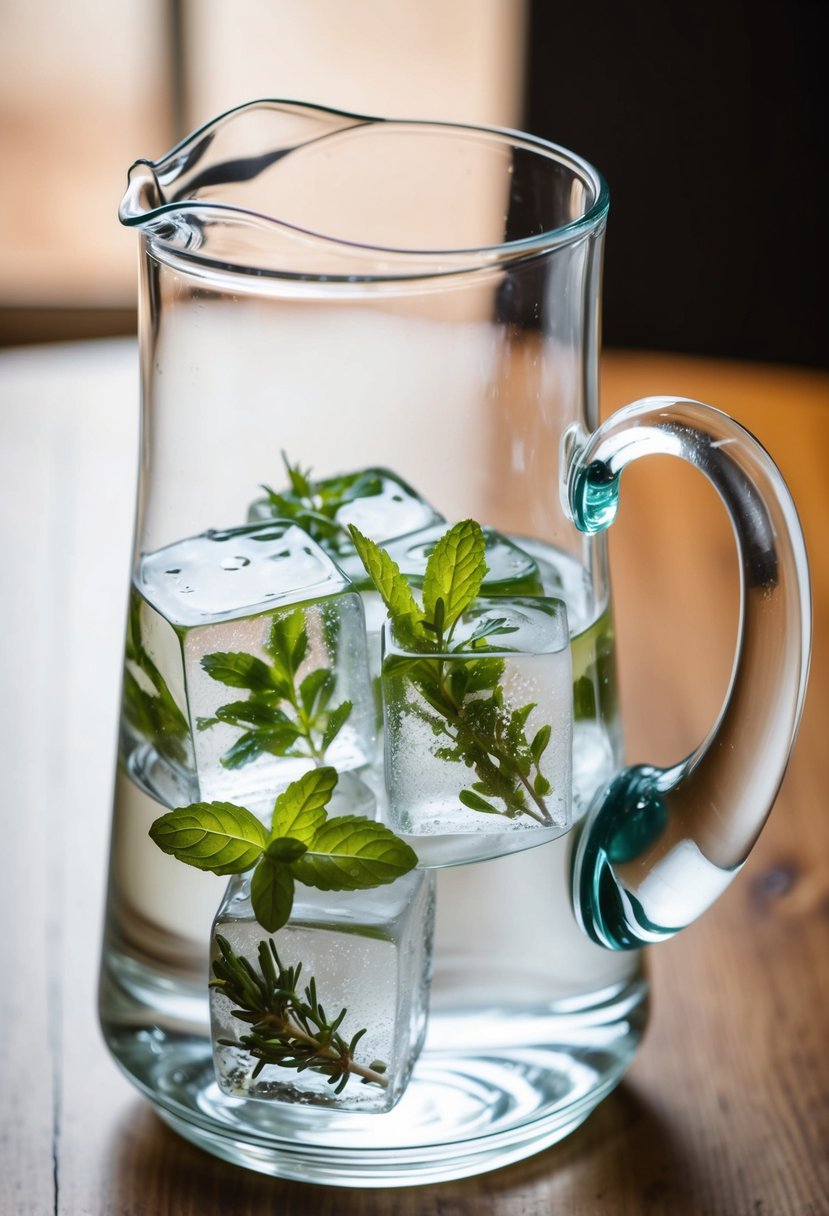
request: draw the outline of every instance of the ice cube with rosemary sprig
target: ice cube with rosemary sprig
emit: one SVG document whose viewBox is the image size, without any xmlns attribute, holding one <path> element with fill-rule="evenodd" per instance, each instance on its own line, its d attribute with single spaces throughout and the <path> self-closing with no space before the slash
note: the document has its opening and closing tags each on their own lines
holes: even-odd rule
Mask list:
<svg viewBox="0 0 829 1216">
<path fill-rule="evenodd" d="M 211 1029 L 214 1063 L 219 1087 L 229 1095 L 366 1112 L 390 1110 L 404 1090 L 425 1035 L 434 909 L 434 878 L 429 872 L 413 869 L 417 857 L 385 826 L 354 815 L 327 815 L 338 774 L 328 766 L 307 773 L 277 797 L 269 826 L 238 804 L 195 804 L 159 818 L 150 833 L 159 846 L 190 865 L 233 876 L 214 922 L 211 949 Z"/>
<path fill-rule="evenodd" d="M 352 528 L 352 535 L 363 562 L 385 604 L 389 619 L 384 627 L 382 682 L 385 729 L 385 762 L 391 827 L 411 838 L 475 833 L 481 836 L 481 856 L 492 856 L 492 845 L 482 838 L 494 833 L 505 842 L 498 852 L 542 842 L 568 829 L 571 819 L 572 676 L 566 609 L 562 600 L 539 596 L 479 597 L 486 570 L 484 533 L 476 521 L 465 520 L 448 530 L 433 547 L 423 577 L 421 603 L 387 552 Z M 516 838 L 533 832 L 533 840 Z"/>
</svg>

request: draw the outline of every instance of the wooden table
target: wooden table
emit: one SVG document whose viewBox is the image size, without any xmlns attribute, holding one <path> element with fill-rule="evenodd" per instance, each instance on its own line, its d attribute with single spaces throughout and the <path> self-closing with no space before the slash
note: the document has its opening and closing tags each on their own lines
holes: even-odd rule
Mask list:
<svg viewBox="0 0 829 1216">
<path fill-rule="evenodd" d="M 96 1030 L 95 994 L 134 480 L 138 359 L 130 342 L 11 351 L 0 358 L 4 572 L 2 771 L 5 776 L 0 894 L 0 1214 L 11 1216 L 79 1215 L 318 1216 L 540 1216 L 546 1214 L 766 1216 L 829 1213 L 829 1044 L 826 1031 L 829 1002 L 829 754 L 826 725 L 829 708 L 829 564 L 823 535 L 829 446 L 829 376 L 790 369 L 612 352 L 604 360 L 604 403 L 609 410 L 647 392 L 682 392 L 727 409 L 759 436 L 781 465 L 802 515 L 812 564 L 817 632 L 810 691 L 797 748 L 774 815 L 745 872 L 708 916 L 672 943 L 651 951 L 655 1012 L 646 1042 L 623 1084 L 572 1137 L 530 1161 L 466 1182 L 402 1191 L 350 1192 L 267 1179 L 214 1160 L 173 1135 L 117 1071 Z M 693 472 L 672 461 L 653 459 L 628 472 L 612 545 L 629 757 L 663 763 L 686 754 L 712 722 L 726 685 L 735 633 L 737 588 L 732 539 L 715 496 Z"/>
</svg>

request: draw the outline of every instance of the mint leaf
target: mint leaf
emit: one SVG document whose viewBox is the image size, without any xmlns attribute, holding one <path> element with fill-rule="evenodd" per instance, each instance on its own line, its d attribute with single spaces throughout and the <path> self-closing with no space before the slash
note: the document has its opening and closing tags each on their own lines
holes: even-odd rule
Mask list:
<svg viewBox="0 0 829 1216">
<path fill-rule="evenodd" d="M 464 789 L 458 795 L 459 801 L 470 809 L 484 813 L 497 814 L 501 813 L 494 805 L 472 791 Z"/>
<path fill-rule="evenodd" d="M 287 865 L 273 860 L 267 853 L 259 863 L 253 873 L 251 880 L 251 903 L 257 922 L 267 931 L 273 933 L 285 925 L 290 916 L 294 895 L 294 879 Z"/>
<path fill-rule="evenodd" d="M 243 733 L 220 758 L 221 767 L 233 770 L 241 767 L 255 760 L 266 750 L 266 737 L 259 730 Z"/>
<path fill-rule="evenodd" d="M 301 663 L 307 651 L 307 634 L 304 623 L 304 614 L 302 609 L 296 609 L 273 620 L 267 645 L 268 651 L 289 676 L 293 675 Z"/>
<path fill-rule="evenodd" d="M 214 719 L 200 719 L 199 722 L 206 721 L 209 726 L 218 721 L 232 725 L 245 725 L 266 728 L 290 721 L 284 713 L 270 701 L 259 700 L 253 697 L 246 701 L 228 703 L 217 708 Z"/>
<path fill-rule="evenodd" d="M 275 688 L 270 668 L 261 660 L 247 653 L 223 652 L 214 652 L 201 658 L 201 667 L 210 677 L 219 682 L 232 687 L 248 689 L 254 692 L 274 692 Z"/>
<path fill-rule="evenodd" d="M 299 685 L 299 696 L 306 714 L 311 716 L 324 710 L 334 688 L 336 680 L 333 671 L 327 668 L 317 668 L 307 675 Z"/>
<path fill-rule="evenodd" d="M 381 597 L 393 622 L 397 623 L 400 617 L 416 617 L 420 615 L 420 611 L 407 581 L 389 554 L 360 532 L 354 525 L 350 525 L 349 531 L 356 550 L 368 574 Z"/>
<path fill-rule="evenodd" d="M 266 730 L 257 731 L 257 737 L 261 743 L 263 750 L 278 756 L 304 754 L 302 750 L 297 746 L 299 740 L 304 737 L 297 723 L 286 721 Z"/>
<path fill-rule="evenodd" d="M 545 725 L 539 729 L 535 736 L 530 744 L 530 750 L 537 767 L 542 755 L 549 743 L 552 731 L 550 725 Z"/>
<path fill-rule="evenodd" d="M 450 628 L 477 596 L 487 568 L 485 560 L 485 538 L 480 525 L 473 520 L 466 520 L 457 524 L 442 536 L 429 557 L 424 575 L 423 590 L 424 614 L 434 621 L 439 601 L 443 600 L 444 626 Z"/>
<path fill-rule="evenodd" d="M 195 804 L 169 812 L 154 821 L 149 832 L 151 838 L 163 851 L 192 866 L 221 875 L 244 872 L 254 864 L 267 845 L 266 830 L 257 818 L 245 808 L 229 803 L 212 802 Z"/>
<path fill-rule="evenodd" d="M 416 854 L 408 845 L 382 824 L 359 816 L 343 816 L 326 821 L 315 834 L 306 852 L 290 868 L 299 881 L 322 890 L 354 890 L 371 888 L 391 882 L 413 869 L 417 862 Z"/>
<path fill-rule="evenodd" d="M 275 840 L 281 837 L 290 837 L 309 845 L 326 820 L 326 807 L 337 783 L 338 777 L 336 770 L 330 767 L 314 768 L 294 782 L 276 799 L 272 820 L 270 839 Z"/>
<path fill-rule="evenodd" d="M 267 858 L 276 863 L 280 862 L 289 863 L 296 860 L 307 851 L 307 845 L 299 840 L 291 837 L 279 837 L 269 841 L 265 854 Z"/>
<path fill-rule="evenodd" d="M 336 685 L 336 674 L 331 668 L 317 666 L 298 682 L 297 674 L 309 651 L 309 641 L 304 609 L 297 608 L 272 617 L 266 648 L 273 660 L 270 666 L 253 655 L 242 653 L 217 652 L 203 657 L 202 668 L 214 679 L 230 686 L 248 688 L 252 695 L 245 701 L 233 701 L 218 707 L 212 717 L 198 718 L 198 730 L 209 730 L 221 722 L 241 729 L 249 727 L 219 759 L 224 768 L 235 769 L 256 760 L 264 751 L 276 755 L 304 755 L 319 763 L 324 760 L 327 747 L 342 727 L 352 707 L 347 701 L 329 715 L 326 708 Z"/>
<path fill-rule="evenodd" d="M 321 750 L 325 752 L 342 728 L 349 716 L 353 707 L 351 700 L 346 700 L 330 713 L 321 741 Z"/>
</svg>

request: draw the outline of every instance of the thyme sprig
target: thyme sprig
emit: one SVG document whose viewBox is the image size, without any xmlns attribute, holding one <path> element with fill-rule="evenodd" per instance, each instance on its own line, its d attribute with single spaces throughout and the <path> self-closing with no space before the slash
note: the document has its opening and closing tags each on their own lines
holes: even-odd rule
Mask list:
<svg viewBox="0 0 829 1216">
<path fill-rule="evenodd" d="M 298 990 L 302 965 L 287 966 L 282 962 L 272 939 L 260 942 L 258 948 L 259 971 L 243 956 L 237 956 L 226 939 L 218 934 L 216 940 L 221 955 L 213 963 L 214 978 L 209 984 L 223 993 L 233 1006 L 232 1015 L 251 1028 L 237 1040 L 219 1039 L 219 1044 L 246 1051 L 258 1061 L 251 1075 L 254 1080 L 267 1064 L 298 1071 L 310 1070 L 327 1077 L 336 1095 L 340 1094 L 352 1076 L 359 1077 L 362 1084 L 374 1084 L 387 1089 L 386 1064 L 376 1059 L 367 1066 L 355 1061 L 355 1051 L 366 1030 L 361 1028 L 347 1041 L 339 1032 L 347 1012 L 345 1008 L 330 1020 L 318 998 L 315 980 L 311 978 L 301 994 Z"/>
<path fill-rule="evenodd" d="M 352 539 L 367 572 L 384 601 L 394 633 L 408 653 L 385 658 L 384 674 L 404 676 L 419 692 L 424 703 L 414 710 L 429 724 L 435 736 L 449 741 L 435 750 L 437 758 L 461 763 L 474 770 L 477 780 L 458 794 L 462 804 L 473 811 L 513 818 L 525 816 L 546 827 L 555 823 L 544 799 L 553 789 L 540 764 L 552 734 L 551 725 L 542 725 L 529 740 L 525 727 L 536 703 L 512 709 L 505 702 L 503 686 L 504 660 L 489 653 L 494 648 L 488 639 L 514 632 L 506 617 L 485 617 L 466 640 L 454 641 L 455 629 L 477 597 L 486 572 L 484 533 L 477 522 L 466 519 L 446 532 L 431 552 L 424 575 L 422 605 L 388 553 L 351 526 Z M 499 643 L 500 652 L 509 648 Z"/>
</svg>

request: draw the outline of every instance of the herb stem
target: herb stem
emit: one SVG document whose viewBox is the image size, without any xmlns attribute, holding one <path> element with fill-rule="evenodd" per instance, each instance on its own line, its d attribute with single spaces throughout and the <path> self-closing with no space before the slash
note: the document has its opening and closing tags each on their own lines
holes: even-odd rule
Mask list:
<svg viewBox="0 0 829 1216">
<path fill-rule="evenodd" d="M 348 1051 L 338 1052 L 334 1047 L 320 1043 L 319 1039 L 302 1029 L 287 1016 L 283 1017 L 270 1013 L 262 1015 L 260 1025 L 271 1026 L 278 1036 L 289 1036 L 293 1039 L 306 1043 L 315 1048 L 312 1060 L 326 1061 L 338 1064 L 341 1071 L 357 1075 L 369 1082 L 387 1089 L 389 1081 L 387 1077 L 367 1066 L 357 1063 Z M 264 1050 L 259 1049 L 250 1053 L 266 1059 Z"/>
<path fill-rule="evenodd" d="M 305 739 L 310 753 L 310 757 L 318 767 L 324 763 L 324 754 L 315 744 L 312 731 L 312 721 L 298 697 L 294 679 L 290 680 L 288 700 L 297 715 L 297 725 L 301 737 Z"/>
</svg>

